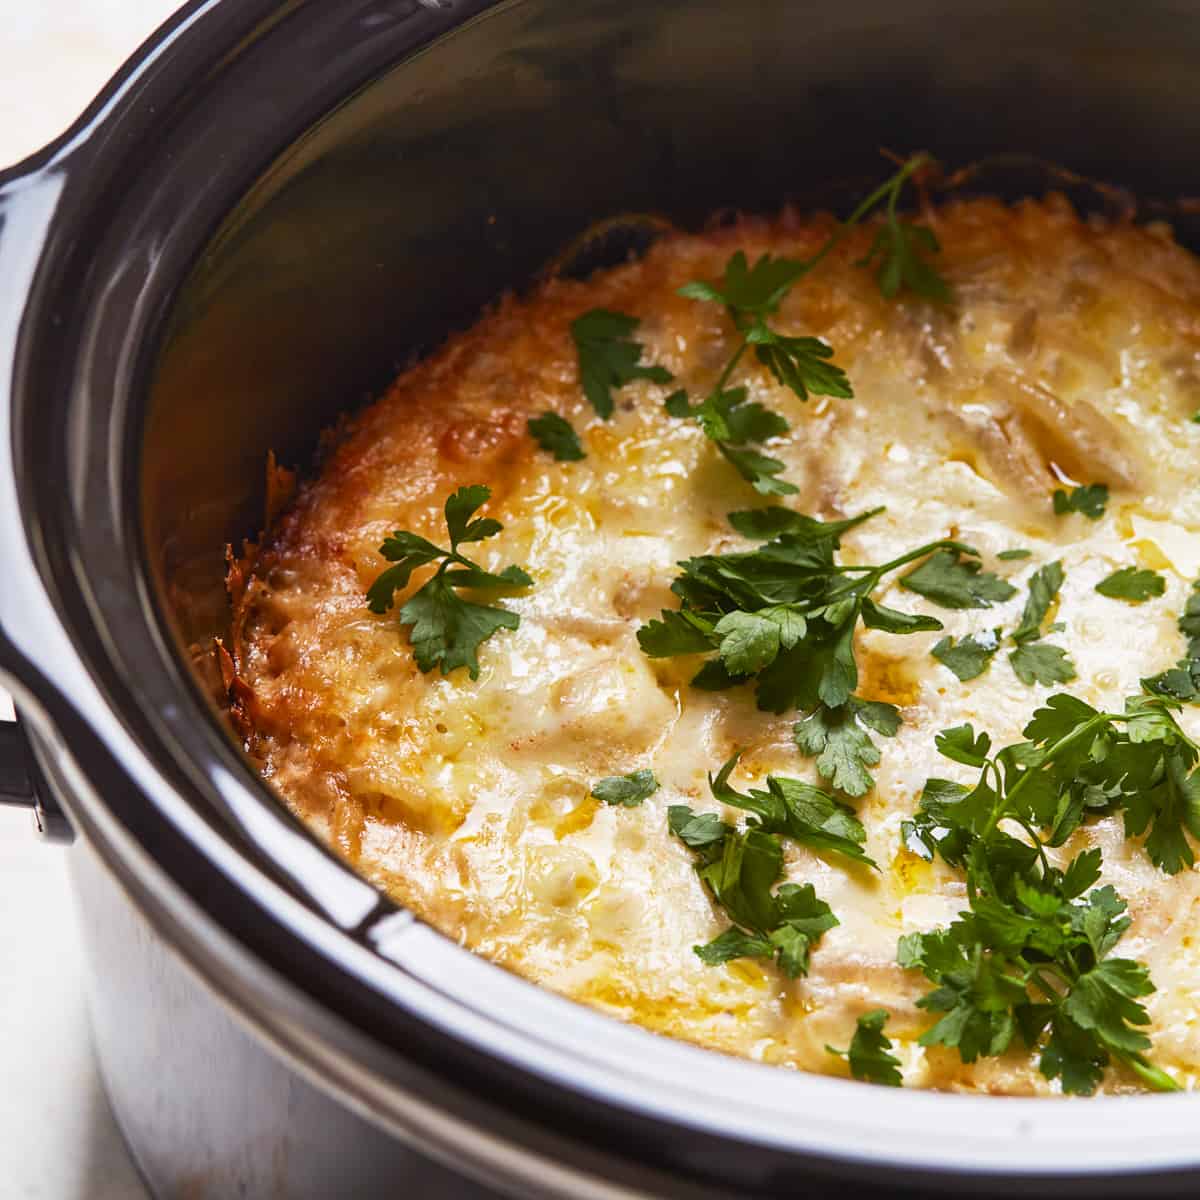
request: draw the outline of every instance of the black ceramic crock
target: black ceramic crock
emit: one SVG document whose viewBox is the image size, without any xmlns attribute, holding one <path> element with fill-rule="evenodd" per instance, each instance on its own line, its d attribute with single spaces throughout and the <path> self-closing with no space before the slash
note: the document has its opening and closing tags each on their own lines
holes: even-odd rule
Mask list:
<svg viewBox="0 0 1200 1200">
<path fill-rule="evenodd" d="M 1200 1182 L 1197 1101 L 1186 1095 L 1047 1102 L 897 1092 L 755 1066 L 654 1037 L 542 992 L 459 949 L 387 902 L 316 843 L 279 808 L 225 731 L 204 683 L 205 648 L 223 620 L 222 547 L 259 529 L 265 454 L 302 466 L 324 425 L 506 288 L 522 286 L 576 231 L 613 212 L 654 211 L 686 225 L 725 205 L 756 209 L 831 199 L 830 181 L 878 177 L 877 147 L 930 150 L 952 163 L 1017 148 L 1159 197 L 1200 192 L 1199 22 L 1191 2 L 839 0 L 196 0 L 150 40 L 67 136 L 0 179 L 0 679 L 15 692 L 22 727 L 0 729 L 0 791 L 36 808 L 43 832 L 67 841 L 88 955 L 95 1036 L 115 1109 L 149 1184 L 162 1197 L 546 1196 L 580 1198 L 897 1194 L 899 1188 L 1077 1194 L 1194 1193 Z"/>
</svg>

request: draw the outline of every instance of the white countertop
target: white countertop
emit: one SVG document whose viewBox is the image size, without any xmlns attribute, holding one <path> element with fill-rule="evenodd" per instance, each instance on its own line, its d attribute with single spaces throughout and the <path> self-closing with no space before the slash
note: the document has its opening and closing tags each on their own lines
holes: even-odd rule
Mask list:
<svg viewBox="0 0 1200 1200">
<path fill-rule="evenodd" d="M 37 841 L 29 814 L 0 807 L 0 1194 L 7 1200 L 146 1200 L 147 1196 L 121 1140 L 104 1097 L 91 1048 L 83 997 L 80 949 L 66 876 L 63 849 Z M 19 160 L 61 132 L 89 102 L 120 63 L 178 4 L 171 0 L 0 0 L 0 167 Z M 7 698 L 0 692 L 0 719 L 10 714 Z"/>
</svg>

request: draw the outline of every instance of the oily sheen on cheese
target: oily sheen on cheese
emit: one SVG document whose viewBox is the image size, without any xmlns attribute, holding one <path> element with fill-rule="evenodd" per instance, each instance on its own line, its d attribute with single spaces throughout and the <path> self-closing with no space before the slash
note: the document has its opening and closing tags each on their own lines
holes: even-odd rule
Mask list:
<svg viewBox="0 0 1200 1200">
<path fill-rule="evenodd" d="M 708 967 L 691 950 L 727 928 L 665 820 L 671 803 L 715 812 L 705 776 L 742 748 L 734 783 L 743 790 L 771 774 L 817 780 L 790 736 L 796 716 L 760 713 L 746 688 L 714 693 L 688 687 L 698 659 L 647 659 L 634 637 L 638 626 L 677 603 L 668 588 L 680 558 L 747 547 L 725 515 L 761 502 L 693 423 L 667 416 L 661 401 L 673 385 L 704 395 L 729 356 L 734 334 L 722 309 L 676 295 L 683 282 L 718 277 L 734 249 L 802 258 L 820 246 L 833 223 L 788 213 L 699 235 L 667 234 L 640 260 L 579 282 L 553 278 L 524 299 L 506 298 L 474 328 L 401 376 L 382 399 L 353 418 L 315 477 L 266 537 L 236 598 L 234 651 L 241 716 L 262 772 L 292 809 L 364 874 L 450 937 L 525 977 L 617 1017 L 715 1049 L 801 1070 L 845 1073 L 824 1045 L 846 1045 L 858 1015 L 885 1006 L 907 1085 L 1007 1093 L 1054 1092 L 1024 1048 L 967 1065 L 953 1051 L 916 1045 L 931 1018 L 914 1006 L 929 984 L 895 965 L 897 937 L 950 922 L 965 901 L 961 874 L 905 851 L 899 834 L 927 776 L 971 777 L 935 753 L 935 732 L 966 720 L 1011 743 L 1048 689 L 1021 684 L 1000 652 L 986 673 L 964 684 L 929 654 L 941 634 L 859 633 L 860 696 L 898 704 L 905 724 L 882 748 L 875 789 L 857 804 L 878 874 L 786 841 L 786 879 L 812 883 L 841 920 L 815 947 L 809 976 L 794 981 L 749 959 Z M 925 214 L 943 247 L 937 265 L 955 290 L 953 308 L 882 297 L 870 273 L 856 267 L 874 232 L 861 229 L 787 296 L 774 327 L 827 340 L 854 385 L 854 399 L 801 401 L 752 364 L 736 380 L 792 427 L 767 447 L 801 491 L 784 503 L 827 519 L 882 505 L 887 510 L 844 538 L 843 561 L 879 562 L 941 536 L 969 541 L 1019 592 L 990 611 L 938 611 L 892 584 L 876 598 L 903 611 L 935 612 L 952 636 L 1016 624 L 1029 574 L 1056 558 L 1067 573 L 1054 617 L 1079 675 L 1066 689 L 1097 707 L 1114 707 L 1182 652 L 1176 619 L 1200 565 L 1200 427 L 1188 419 L 1200 406 L 1200 265 L 1161 229 L 1083 223 L 1062 199 L 1010 207 L 979 199 Z M 503 533 L 477 548 L 485 569 L 521 563 L 536 586 L 504 602 L 522 622 L 482 644 L 480 676 L 421 674 L 395 616 L 369 613 L 363 595 L 384 565 L 377 548 L 394 528 L 445 543 L 441 504 L 456 486 L 486 482 Z M 1086 824 L 1060 853 L 1096 846 L 1133 919 L 1120 953 L 1145 962 L 1159 990 L 1149 998 L 1155 1061 L 1191 1087 L 1200 1076 L 1200 874 L 1159 872 L 1113 816 Z M 638 316 L 645 361 L 665 365 L 677 379 L 666 387 L 639 379 L 620 390 L 613 419 L 600 421 L 582 395 L 569 322 L 596 306 Z M 1096 594 L 1095 583 L 1127 564 L 1164 573 L 1166 595 L 1137 607 Z M 587 458 L 560 464 L 530 439 L 525 421 L 552 409 L 580 430 Z M 637 808 L 608 807 L 588 796 L 597 779 L 651 767 L 662 787 Z M 1112 492 L 1102 520 L 1053 515 L 1054 487 L 1103 480 Z M 1135 1091 L 1136 1079 L 1112 1069 L 1104 1088 Z M 1030 559 L 997 561 L 1000 550 L 1029 548 Z"/>
</svg>

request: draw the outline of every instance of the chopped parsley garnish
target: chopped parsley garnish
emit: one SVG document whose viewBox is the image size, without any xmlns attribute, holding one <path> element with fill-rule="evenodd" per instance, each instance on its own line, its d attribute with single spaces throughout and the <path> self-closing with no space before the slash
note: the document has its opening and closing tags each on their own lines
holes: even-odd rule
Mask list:
<svg viewBox="0 0 1200 1200">
<path fill-rule="evenodd" d="M 1017 677 L 1028 686 L 1038 683 L 1047 686 L 1072 680 L 1076 674 L 1075 667 L 1066 652 L 1059 647 L 1041 641 L 1045 619 L 1061 588 L 1064 576 L 1061 562 L 1055 561 L 1037 570 L 1030 578 L 1028 595 L 1020 621 L 1011 636 L 1017 647 L 1009 654 L 1009 661 Z"/>
<path fill-rule="evenodd" d="M 1097 584 L 1095 588 L 1096 592 L 1110 598 L 1125 600 L 1134 603 L 1141 603 L 1152 597 L 1162 596 L 1165 591 L 1165 581 L 1161 575 L 1152 570 L 1128 566 L 1115 571 Z"/>
<path fill-rule="evenodd" d="M 529 419 L 527 424 L 530 433 L 542 449 L 552 453 L 557 461 L 581 461 L 585 456 L 578 434 L 570 423 L 560 415 L 549 410 L 539 417 Z"/>
<path fill-rule="evenodd" d="M 392 564 L 379 575 L 366 594 L 370 610 L 381 615 L 394 607 L 395 591 L 405 589 L 415 569 L 441 559 L 436 572 L 400 607 L 400 624 L 410 625 L 409 638 L 419 670 L 427 673 L 438 665 L 445 676 L 458 667 L 467 667 L 472 679 L 479 677 L 478 647 L 499 629 L 516 630 L 520 617 L 507 609 L 463 600 L 458 589 L 486 591 L 527 588 L 534 582 L 519 566 L 509 566 L 497 573 L 487 572 L 458 551 L 462 544 L 482 541 L 499 533 L 502 524 L 490 518 L 470 518 L 492 495 L 485 485 L 459 487 L 445 502 L 444 511 L 451 547 L 448 551 L 411 532 L 395 530 L 380 547 L 380 553 Z"/>
<path fill-rule="evenodd" d="M 609 805 L 628 807 L 636 807 L 658 790 L 659 784 L 653 772 L 648 769 L 640 769 L 628 774 L 606 778 L 597 782 L 591 790 L 591 796 Z"/>
<path fill-rule="evenodd" d="M 939 778 L 927 780 L 916 815 L 902 827 L 907 848 L 928 860 L 936 854 L 967 873 L 968 909 L 948 928 L 901 938 L 898 957 L 901 966 L 921 970 L 936 986 L 918 1005 L 941 1017 L 919 1040 L 957 1048 L 964 1062 L 1004 1053 L 1018 1034 L 1028 1047 L 1041 1049 L 1040 1067 L 1046 1078 L 1061 1078 L 1064 1091 L 1090 1095 L 1115 1057 L 1153 1088 L 1174 1091 L 1176 1083 L 1146 1059 L 1148 1015 L 1138 1000 L 1154 990 L 1144 965 L 1109 955 L 1129 924 L 1125 903 L 1110 886 L 1095 888 L 1102 862 L 1098 848 L 1077 855 L 1063 870 L 1051 864 L 1045 849 L 1063 845 L 1088 813 L 1123 810 L 1127 835 L 1138 836 L 1152 827 L 1144 846 L 1154 863 L 1172 874 L 1194 861 L 1183 828 L 1200 828 L 1200 781 L 1192 776 L 1199 750 L 1179 728 L 1166 702 L 1140 697 L 1129 699 L 1124 714 L 1103 713 L 1068 695 L 1058 693 L 1036 712 L 1024 731 L 1028 739 L 992 754 L 990 738 L 967 725 L 944 731 L 936 741 L 942 755 L 980 771 L 973 788 Z"/>
<path fill-rule="evenodd" d="M 1042 638 L 1042 626 L 1060 590 L 1065 577 L 1061 561 L 1054 561 L 1038 569 L 1029 579 L 1028 594 L 1021 618 L 1011 636 L 1019 646 Z"/>
<path fill-rule="evenodd" d="M 1026 685 L 1063 683 L 1075 678 L 1075 668 L 1065 650 L 1043 641 L 1043 625 L 1061 587 L 1064 576 L 1061 562 L 1055 561 L 1037 570 L 1030 578 L 1028 594 L 1021 618 L 1010 636 L 1016 647 L 1009 653 L 1009 661 L 1017 677 Z M 950 637 L 942 638 L 930 652 L 963 682 L 977 677 L 987 670 L 1005 635 L 1000 627 L 990 631 L 969 635 L 956 640 Z M 942 592 L 949 599 L 955 599 L 956 592 Z M 1016 590 L 1006 584 L 1010 597 Z"/>
<path fill-rule="evenodd" d="M 1014 548 L 998 552 L 996 556 L 999 560 L 1008 561 L 1025 559 L 1031 557 L 1032 551 L 1025 548 Z"/>
<path fill-rule="evenodd" d="M 865 831 L 852 810 L 818 788 L 798 780 L 768 776 L 766 790 L 736 791 L 728 782 L 740 755 L 735 754 L 709 782 L 715 800 L 750 813 L 745 828 L 738 830 L 711 813 L 698 814 L 685 805 L 672 805 L 668 811 L 669 829 L 696 854 L 696 870 L 712 896 L 734 925 L 708 944 L 693 948 L 703 962 L 713 965 L 745 957 L 773 960 L 790 979 L 807 973 L 811 949 L 823 932 L 839 923 L 827 904 L 817 898 L 812 884 L 785 883 L 772 892 L 782 873 L 784 836 L 818 850 L 835 852 L 872 868 L 876 864 L 864 853 Z"/>
<path fill-rule="evenodd" d="M 714 691 L 753 681 L 760 709 L 780 713 L 798 708 L 810 714 L 795 727 L 800 752 L 818 757 L 818 771 L 851 796 L 864 794 L 873 784 L 869 769 L 879 762 L 879 752 L 868 731 L 892 737 L 900 721 L 892 705 L 865 702 L 853 695 L 859 681 L 854 642 L 858 624 L 902 635 L 942 629 L 941 622 L 930 616 L 903 612 L 878 603 L 870 596 L 886 575 L 920 559 L 939 558 L 939 577 L 955 582 L 953 592 L 931 586 L 930 594 L 938 603 L 950 598 L 954 607 L 983 607 L 989 595 L 1006 599 L 1014 590 L 996 576 L 981 571 L 970 547 L 946 540 L 929 543 L 878 566 L 840 564 L 835 557 L 842 533 L 874 515 L 874 511 L 828 523 L 778 507 L 729 514 L 734 528 L 750 536 L 770 536 L 771 540 L 751 551 L 695 557 L 680 563 L 682 573 L 671 586 L 681 602 L 680 610 L 666 611 L 637 631 L 642 650 L 653 658 L 708 652 L 710 657 L 693 681 L 694 686 Z"/>
<path fill-rule="evenodd" d="M 1092 484 L 1075 488 L 1069 493 L 1062 489 L 1057 489 L 1053 495 L 1053 504 L 1054 512 L 1059 515 L 1067 515 L 1071 513 L 1079 513 L 1092 520 L 1098 520 L 1104 515 L 1109 497 L 1109 490 L 1106 484 Z"/>
<path fill-rule="evenodd" d="M 884 1009 L 876 1009 L 859 1017 L 848 1050 L 841 1050 L 827 1044 L 825 1048 L 830 1053 L 847 1059 L 852 1076 L 858 1080 L 890 1086 L 901 1086 L 900 1060 L 891 1054 L 892 1043 L 883 1030 L 890 1014 Z"/>
<path fill-rule="evenodd" d="M 614 411 L 613 391 L 636 379 L 646 379 L 653 383 L 664 384 L 670 382 L 674 376 L 663 366 L 641 364 L 643 347 L 631 337 L 641 322 L 637 318 L 597 307 L 583 314 L 571 323 L 570 329 L 578 354 L 580 379 L 583 390 L 596 413 L 603 419 L 609 419 Z"/>
<path fill-rule="evenodd" d="M 750 812 L 749 824 L 767 833 L 781 835 L 820 851 L 836 852 L 852 860 L 871 867 L 877 866 L 864 852 L 865 830 L 852 810 L 812 784 L 788 778 L 767 776 L 767 790 L 753 789 L 747 794 L 738 793 L 729 783 L 729 778 L 740 757 L 736 752 L 723 766 L 715 779 L 710 776 L 710 788 L 715 799 L 727 805 Z"/>
<path fill-rule="evenodd" d="M 1150 693 L 1192 703 L 1200 701 L 1200 579 L 1193 583 L 1183 614 L 1178 621 L 1178 627 L 1186 640 L 1185 654 L 1173 668 L 1152 677 L 1142 680 L 1142 686 Z"/>
<path fill-rule="evenodd" d="M 984 673 L 1001 644 L 1002 630 L 997 629 L 972 635 L 967 635 L 957 640 L 947 636 L 933 646 L 931 653 L 958 677 L 960 681 L 966 682 Z"/>
<path fill-rule="evenodd" d="M 1062 648 L 1049 643 L 1039 641 L 1021 645 L 1009 654 L 1009 660 L 1015 674 L 1027 686 L 1038 684 L 1045 686 L 1068 682 L 1076 677 L 1075 667 L 1067 652 Z"/>
</svg>

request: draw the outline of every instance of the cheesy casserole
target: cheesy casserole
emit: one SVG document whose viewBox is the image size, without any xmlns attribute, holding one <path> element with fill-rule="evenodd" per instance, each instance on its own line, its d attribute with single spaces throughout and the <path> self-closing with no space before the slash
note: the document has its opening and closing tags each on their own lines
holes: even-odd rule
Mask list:
<svg viewBox="0 0 1200 1200">
<path fill-rule="evenodd" d="M 915 852 L 903 831 L 930 776 L 970 783 L 979 772 L 937 754 L 937 732 L 969 721 L 998 747 L 1019 741 L 1032 712 L 1054 691 L 1111 711 L 1184 652 L 1177 623 L 1200 567 L 1200 321 L 1200 265 L 1161 228 L 1082 220 L 1060 196 L 1037 202 L 957 201 L 924 213 L 953 303 L 884 294 L 861 265 L 878 227 L 857 227 L 780 304 L 773 326 L 832 346 L 854 395 L 800 397 L 749 356 L 733 379 L 791 427 L 764 445 L 797 493 L 757 496 L 696 424 L 663 408 L 675 387 L 702 397 L 728 362 L 739 334 L 722 308 L 678 293 L 689 281 L 718 279 L 735 251 L 805 260 L 834 230 L 833 220 L 790 212 L 698 233 L 666 233 L 639 259 L 579 281 L 550 277 L 525 298 L 506 297 L 474 327 L 401 375 L 378 401 L 348 420 L 307 482 L 250 555 L 233 566 L 232 689 L 249 750 L 286 804 L 365 876 L 456 942 L 529 979 L 627 1022 L 759 1062 L 841 1075 L 857 1017 L 883 1008 L 904 1085 L 999 1093 L 1060 1092 L 1019 1037 L 1001 1054 L 975 1058 L 917 1040 L 938 1015 L 916 1006 L 930 981 L 896 961 L 899 938 L 949 924 L 967 903 L 963 871 Z M 682 559 L 753 548 L 726 516 L 771 502 L 828 520 L 884 508 L 842 536 L 841 562 L 880 563 L 937 538 L 967 542 L 1013 594 L 985 609 L 939 609 L 889 575 L 873 599 L 903 613 L 935 615 L 945 628 L 902 636 L 871 627 L 857 631 L 858 697 L 897 706 L 903 724 L 879 745 L 871 790 L 849 801 L 877 870 L 785 837 L 783 879 L 813 886 L 839 920 L 813 943 L 808 971 L 793 978 L 770 959 L 744 957 L 710 965 L 693 952 L 730 926 L 667 819 L 671 805 L 745 822 L 714 799 L 707 777 L 740 750 L 729 781 L 742 793 L 774 775 L 829 787 L 793 740 L 798 711 L 762 712 L 747 687 L 706 690 L 690 685 L 703 656 L 649 657 L 636 631 L 680 603 L 670 589 Z M 364 595 L 386 565 L 379 547 L 394 529 L 445 544 L 444 502 L 457 487 L 483 483 L 492 491 L 482 512 L 504 528 L 472 550 L 487 571 L 519 563 L 534 581 L 496 601 L 520 619 L 480 644 L 479 671 L 421 672 L 398 614 L 370 612 Z M 1099 811 L 1049 853 L 1057 864 L 1094 846 L 1132 921 L 1115 952 L 1145 964 L 1157 990 L 1145 997 L 1154 1064 L 1184 1088 L 1200 1080 L 1200 879 L 1190 866 L 1170 875 L 1155 865 L 1116 812 Z M 661 365 L 673 381 L 637 378 L 615 390 L 616 412 L 602 420 L 582 391 L 572 322 L 596 308 L 636 317 L 643 363 Z M 1006 662 L 1032 575 L 1058 561 L 1064 578 L 1047 617 L 1075 670 L 1069 683 L 1026 683 Z M 931 650 L 966 635 L 1003 642 L 986 671 L 963 681 Z M 529 435 L 527 420 L 550 410 L 575 426 L 585 457 L 559 462 Z M 1125 566 L 1157 573 L 1164 590 L 1139 604 L 1096 592 L 1097 584 Z M 638 804 L 608 804 L 592 794 L 598 780 L 646 769 L 659 786 Z M 1052 497 L 1101 480 L 1110 490 L 1101 514 L 1056 510 Z M 1138 1075 L 1114 1061 L 1099 1090 L 1140 1090 Z M 1200 735 L 1200 712 L 1184 705 L 1176 718 L 1187 733 Z"/>
</svg>

